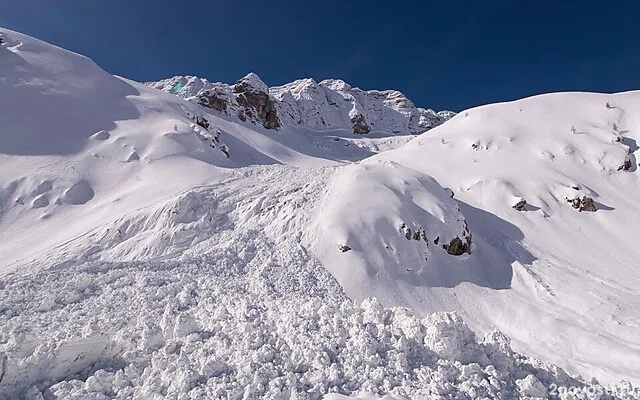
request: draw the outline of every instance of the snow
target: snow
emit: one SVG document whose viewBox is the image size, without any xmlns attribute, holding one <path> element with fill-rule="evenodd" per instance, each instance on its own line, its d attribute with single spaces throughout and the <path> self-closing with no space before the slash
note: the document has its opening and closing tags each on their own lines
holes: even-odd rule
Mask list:
<svg viewBox="0 0 640 400">
<path fill-rule="evenodd" d="M 317 131 L 337 130 L 352 130 L 354 118 L 361 116 L 371 129 L 370 136 L 384 137 L 422 133 L 453 117 L 455 113 L 448 111 L 435 112 L 429 109 L 418 108 L 400 92 L 391 90 L 383 91 L 372 90 L 366 91 L 353 87 L 340 80 L 324 80 L 319 83 L 310 78 L 302 79 L 280 86 L 268 88 L 256 74 L 250 73 L 232 86 L 221 83 L 211 83 L 205 79 L 189 76 L 185 77 L 179 76 L 157 82 L 149 82 L 149 86 L 174 94 L 186 99 L 198 102 L 200 95 L 208 91 L 217 93 L 220 98 L 227 99 L 232 106 L 223 112 L 228 115 L 238 113 L 241 108 L 234 99 L 234 88 L 241 83 L 245 83 L 255 91 L 269 94 L 274 101 L 278 117 L 284 126 L 297 126 Z"/>
<path fill-rule="evenodd" d="M 361 163 L 344 167 L 329 185 L 324 197 L 324 203 L 319 206 L 307 239 L 310 248 L 321 260 L 349 293 L 368 292 L 374 293 L 375 282 L 386 279 L 392 281 L 441 280 L 441 284 L 450 286 L 459 283 L 451 281 L 451 256 L 441 247 L 456 237 L 466 238 L 466 223 L 456 203 L 442 187 L 432 178 L 396 163 L 381 162 L 377 163 Z M 347 245 L 351 250 L 345 253 L 337 251 L 338 247 Z"/>
<path fill-rule="evenodd" d="M 631 239 L 638 221 L 636 147 L 640 92 L 606 95 L 582 93 L 555 94 L 468 110 L 420 136 L 414 136 L 453 115 L 417 108 L 398 91 L 362 91 L 338 80 L 303 80 L 270 89 L 253 73 L 241 80 L 274 101 L 283 125 L 276 131 L 185 99 L 214 88 L 233 102 L 233 87 L 192 77 L 177 77 L 151 87 L 107 74 L 85 57 L 2 28 L 0 49 L 0 360 L 0 398 L 78 398 L 258 398 L 343 399 L 546 398 L 570 389 L 578 399 L 595 398 L 588 393 L 614 391 L 618 398 L 640 398 L 629 382 L 640 381 L 637 251 Z M 597 212 L 577 211 L 566 199 L 593 197 Z M 362 114 L 372 129 L 368 135 L 354 135 L 351 118 Z M 455 238 L 470 246 L 456 255 L 448 253 Z M 522 212 L 512 208 L 521 198 L 528 202 Z M 628 159 L 629 171 L 617 170 Z"/>
<path fill-rule="evenodd" d="M 474 248 L 469 258 L 450 261 L 443 269 L 458 279 L 460 268 L 468 271 L 461 284 L 443 290 L 442 277 L 430 278 L 430 269 L 411 280 L 377 273 L 374 279 L 357 279 L 341 282 L 353 298 L 363 298 L 374 294 L 386 304 L 409 306 L 424 312 L 457 310 L 474 329 L 481 332 L 496 328 L 511 337 L 517 350 L 557 363 L 571 372 L 616 379 L 625 378 L 637 381 L 640 376 L 640 349 L 638 315 L 640 276 L 636 267 L 640 254 L 633 242 L 634 230 L 638 223 L 638 180 L 636 156 L 640 117 L 635 111 L 640 101 L 640 91 L 610 95 L 587 93 L 561 93 L 538 96 L 513 102 L 480 107 L 463 112 L 441 126 L 397 149 L 374 156 L 363 164 L 394 162 L 433 177 L 442 185 L 451 189 L 473 234 Z M 576 211 L 567 200 L 584 197 L 593 197 L 597 209 L 595 213 Z M 384 270 L 399 269 L 407 263 L 385 261 Z M 512 207 L 520 199 L 526 199 L 525 211 L 515 211 Z M 369 252 L 383 251 L 370 236 Z M 632 160 L 629 171 L 619 169 L 627 160 Z M 390 213 L 380 209 L 380 216 Z"/>
</svg>

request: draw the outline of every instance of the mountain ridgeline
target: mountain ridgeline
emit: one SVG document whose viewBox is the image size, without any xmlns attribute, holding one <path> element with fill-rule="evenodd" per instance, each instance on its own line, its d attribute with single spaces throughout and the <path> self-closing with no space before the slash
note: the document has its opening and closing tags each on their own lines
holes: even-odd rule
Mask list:
<svg viewBox="0 0 640 400">
<path fill-rule="evenodd" d="M 366 91 L 353 87 L 341 80 L 324 80 L 318 83 L 311 79 L 300 79 L 284 85 L 269 88 L 256 74 L 250 73 L 232 85 L 221 83 L 213 83 L 201 78 L 190 76 L 178 76 L 168 79 L 146 84 L 152 87 L 176 95 L 217 111 L 227 116 L 235 116 L 242 121 L 249 121 L 270 130 L 278 130 L 283 126 L 298 126 L 314 130 L 351 129 L 354 134 L 365 135 L 375 131 L 394 135 L 421 134 L 443 123 L 454 116 L 455 112 L 447 111 L 437 112 L 417 107 L 400 92 L 392 90 L 381 91 L 373 90 Z"/>
</svg>

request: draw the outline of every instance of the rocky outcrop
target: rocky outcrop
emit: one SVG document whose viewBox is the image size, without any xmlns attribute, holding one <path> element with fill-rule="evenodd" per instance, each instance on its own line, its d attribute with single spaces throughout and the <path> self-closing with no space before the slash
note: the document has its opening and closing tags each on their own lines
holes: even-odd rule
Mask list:
<svg viewBox="0 0 640 400">
<path fill-rule="evenodd" d="M 283 126 L 298 126 L 315 130 L 348 129 L 359 135 L 368 134 L 373 131 L 378 131 L 393 135 L 420 134 L 443 123 L 456 114 L 447 110 L 438 112 L 417 107 L 400 92 L 391 90 L 383 91 L 372 90 L 366 91 L 353 87 L 340 80 L 324 80 L 318 83 L 311 79 L 302 79 L 280 86 L 270 88 L 255 74 L 251 73 L 232 85 L 211 82 L 197 77 L 176 77 L 161 81 L 148 83 L 147 85 L 198 103 L 224 115 L 259 125 L 271 130 L 276 130 Z"/>
<path fill-rule="evenodd" d="M 356 134 L 367 134 L 369 133 L 371 129 L 366 123 L 364 116 L 361 114 L 357 114 L 357 115 L 351 118 L 351 122 L 353 125 L 353 132 Z"/>
<path fill-rule="evenodd" d="M 527 203 L 525 199 L 521 199 L 514 205 L 511 207 L 518 211 L 524 211 L 527 209 L 525 208 Z"/>
<path fill-rule="evenodd" d="M 618 167 L 617 171 L 628 171 L 632 168 L 633 164 L 631 160 L 630 159 L 626 159 L 622 165 Z"/>
<path fill-rule="evenodd" d="M 594 201 L 591 197 L 585 196 L 581 199 L 581 206 L 578 211 L 583 211 L 594 212 L 597 210 Z"/>
<path fill-rule="evenodd" d="M 470 252 L 470 247 L 467 243 L 462 241 L 463 240 L 458 237 L 453 238 L 448 244 L 444 244 L 443 247 L 446 250 L 448 254 L 458 256 L 468 252 Z"/>
<path fill-rule="evenodd" d="M 267 129 L 277 130 L 281 125 L 277 115 L 277 111 L 275 106 L 275 102 L 268 93 L 268 89 L 260 79 L 254 74 L 250 74 L 237 82 L 233 87 L 233 92 L 239 105 L 244 108 L 245 115 L 249 118 L 260 122 Z"/>
<path fill-rule="evenodd" d="M 213 109 L 220 112 L 225 112 L 230 103 L 229 99 L 225 98 L 224 93 L 220 90 L 211 89 L 213 90 L 205 90 L 198 95 L 198 103 L 203 106 Z"/>
<path fill-rule="evenodd" d="M 589 212 L 593 212 L 597 211 L 594 200 L 588 196 L 583 196 L 581 199 L 577 197 L 572 199 L 567 199 L 567 201 L 571 203 L 572 207 L 580 212 L 584 211 Z"/>
</svg>

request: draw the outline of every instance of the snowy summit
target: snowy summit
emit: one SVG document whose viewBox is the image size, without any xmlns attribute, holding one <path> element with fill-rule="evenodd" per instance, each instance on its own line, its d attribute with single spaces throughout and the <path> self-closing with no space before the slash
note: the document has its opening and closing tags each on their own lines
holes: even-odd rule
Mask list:
<svg viewBox="0 0 640 400">
<path fill-rule="evenodd" d="M 270 89 L 253 73 L 230 85 L 183 76 L 144 84 L 107 74 L 88 58 L 6 29 L 0 32 L 0 399 L 347 399 L 569 399 L 640 399 L 640 291 L 639 249 L 633 235 L 640 222 L 640 179 L 637 155 L 640 132 L 640 93 L 556 93 L 470 109 L 457 114 L 418 108 L 399 91 L 359 90 L 340 80 L 300 80 Z"/>
<path fill-rule="evenodd" d="M 417 107 L 400 92 L 391 90 L 383 91 L 370 90 L 364 91 L 357 88 L 353 88 L 342 80 L 325 80 L 317 83 L 312 79 L 302 79 L 280 86 L 269 88 L 255 73 L 250 73 L 231 86 L 223 83 L 212 83 L 204 79 L 190 76 L 184 77 L 180 76 L 157 82 L 148 83 L 149 86 L 171 93 L 221 112 L 228 116 L 236 116 L 242 120 L 247 118 L 269 129 L 278 129 L 282 126 L 297 126 L 315 130 L 325 130 L 352 129 L 355 134 L 366 135 L 373 131 L 384 136 L 423 133 L 451 118 L 455 113 L 448 111 L 436 112 Z M 268 115 L 267 108 L 273 115 Z"/>
</svg>

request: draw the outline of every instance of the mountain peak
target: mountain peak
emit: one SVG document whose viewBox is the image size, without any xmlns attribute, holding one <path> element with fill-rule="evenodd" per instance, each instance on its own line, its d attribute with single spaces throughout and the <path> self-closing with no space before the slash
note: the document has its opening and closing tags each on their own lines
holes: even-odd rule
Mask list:
<svg viewBox="0 0 640 400">
<path fill-rule="evenodd" d="M 419 108 L 402 93 L 395 90 L 364 90 L 353 87 L 344 81 L 337 79 L 326 79 L 318 83 L 311 78 L 299 79 L 286 84 L 269 88 L 255 73 L 249 73 L 232 85 L 221 83 L 212 83 L 203 78 L 177 76 L 172 78 L 146 84 L 157 89 L 177 95 L 185 99 L 196 102 L 205 107 L 211 108 L 229 117 L 257 124 L 269 129 L 277 129 L 283 126 L 297 126 L 318 131 L 337 130 L 350 130 L 355 134 L 368 134 L 378 132 L 383 135 L 397 135 L 420 134 L 443 123 L 456 114 L 450 111 L 436 112 L 430 109 Z M 252 96 L 250 100 L 245 93 L 262 93 L 261 97 Z"/>
<path fill-rule="evenodd" d="M 235 88 L 243 88 L 237 91 L 244 91 L 250 89 L 253 91 L 268 93 L 269 90 L 268 87 L 261 79 L 256 73 L 250 72 L 245 76 L 237 81 L 234 86 L 234 91 L 236 91 Z"/>
</svg>

